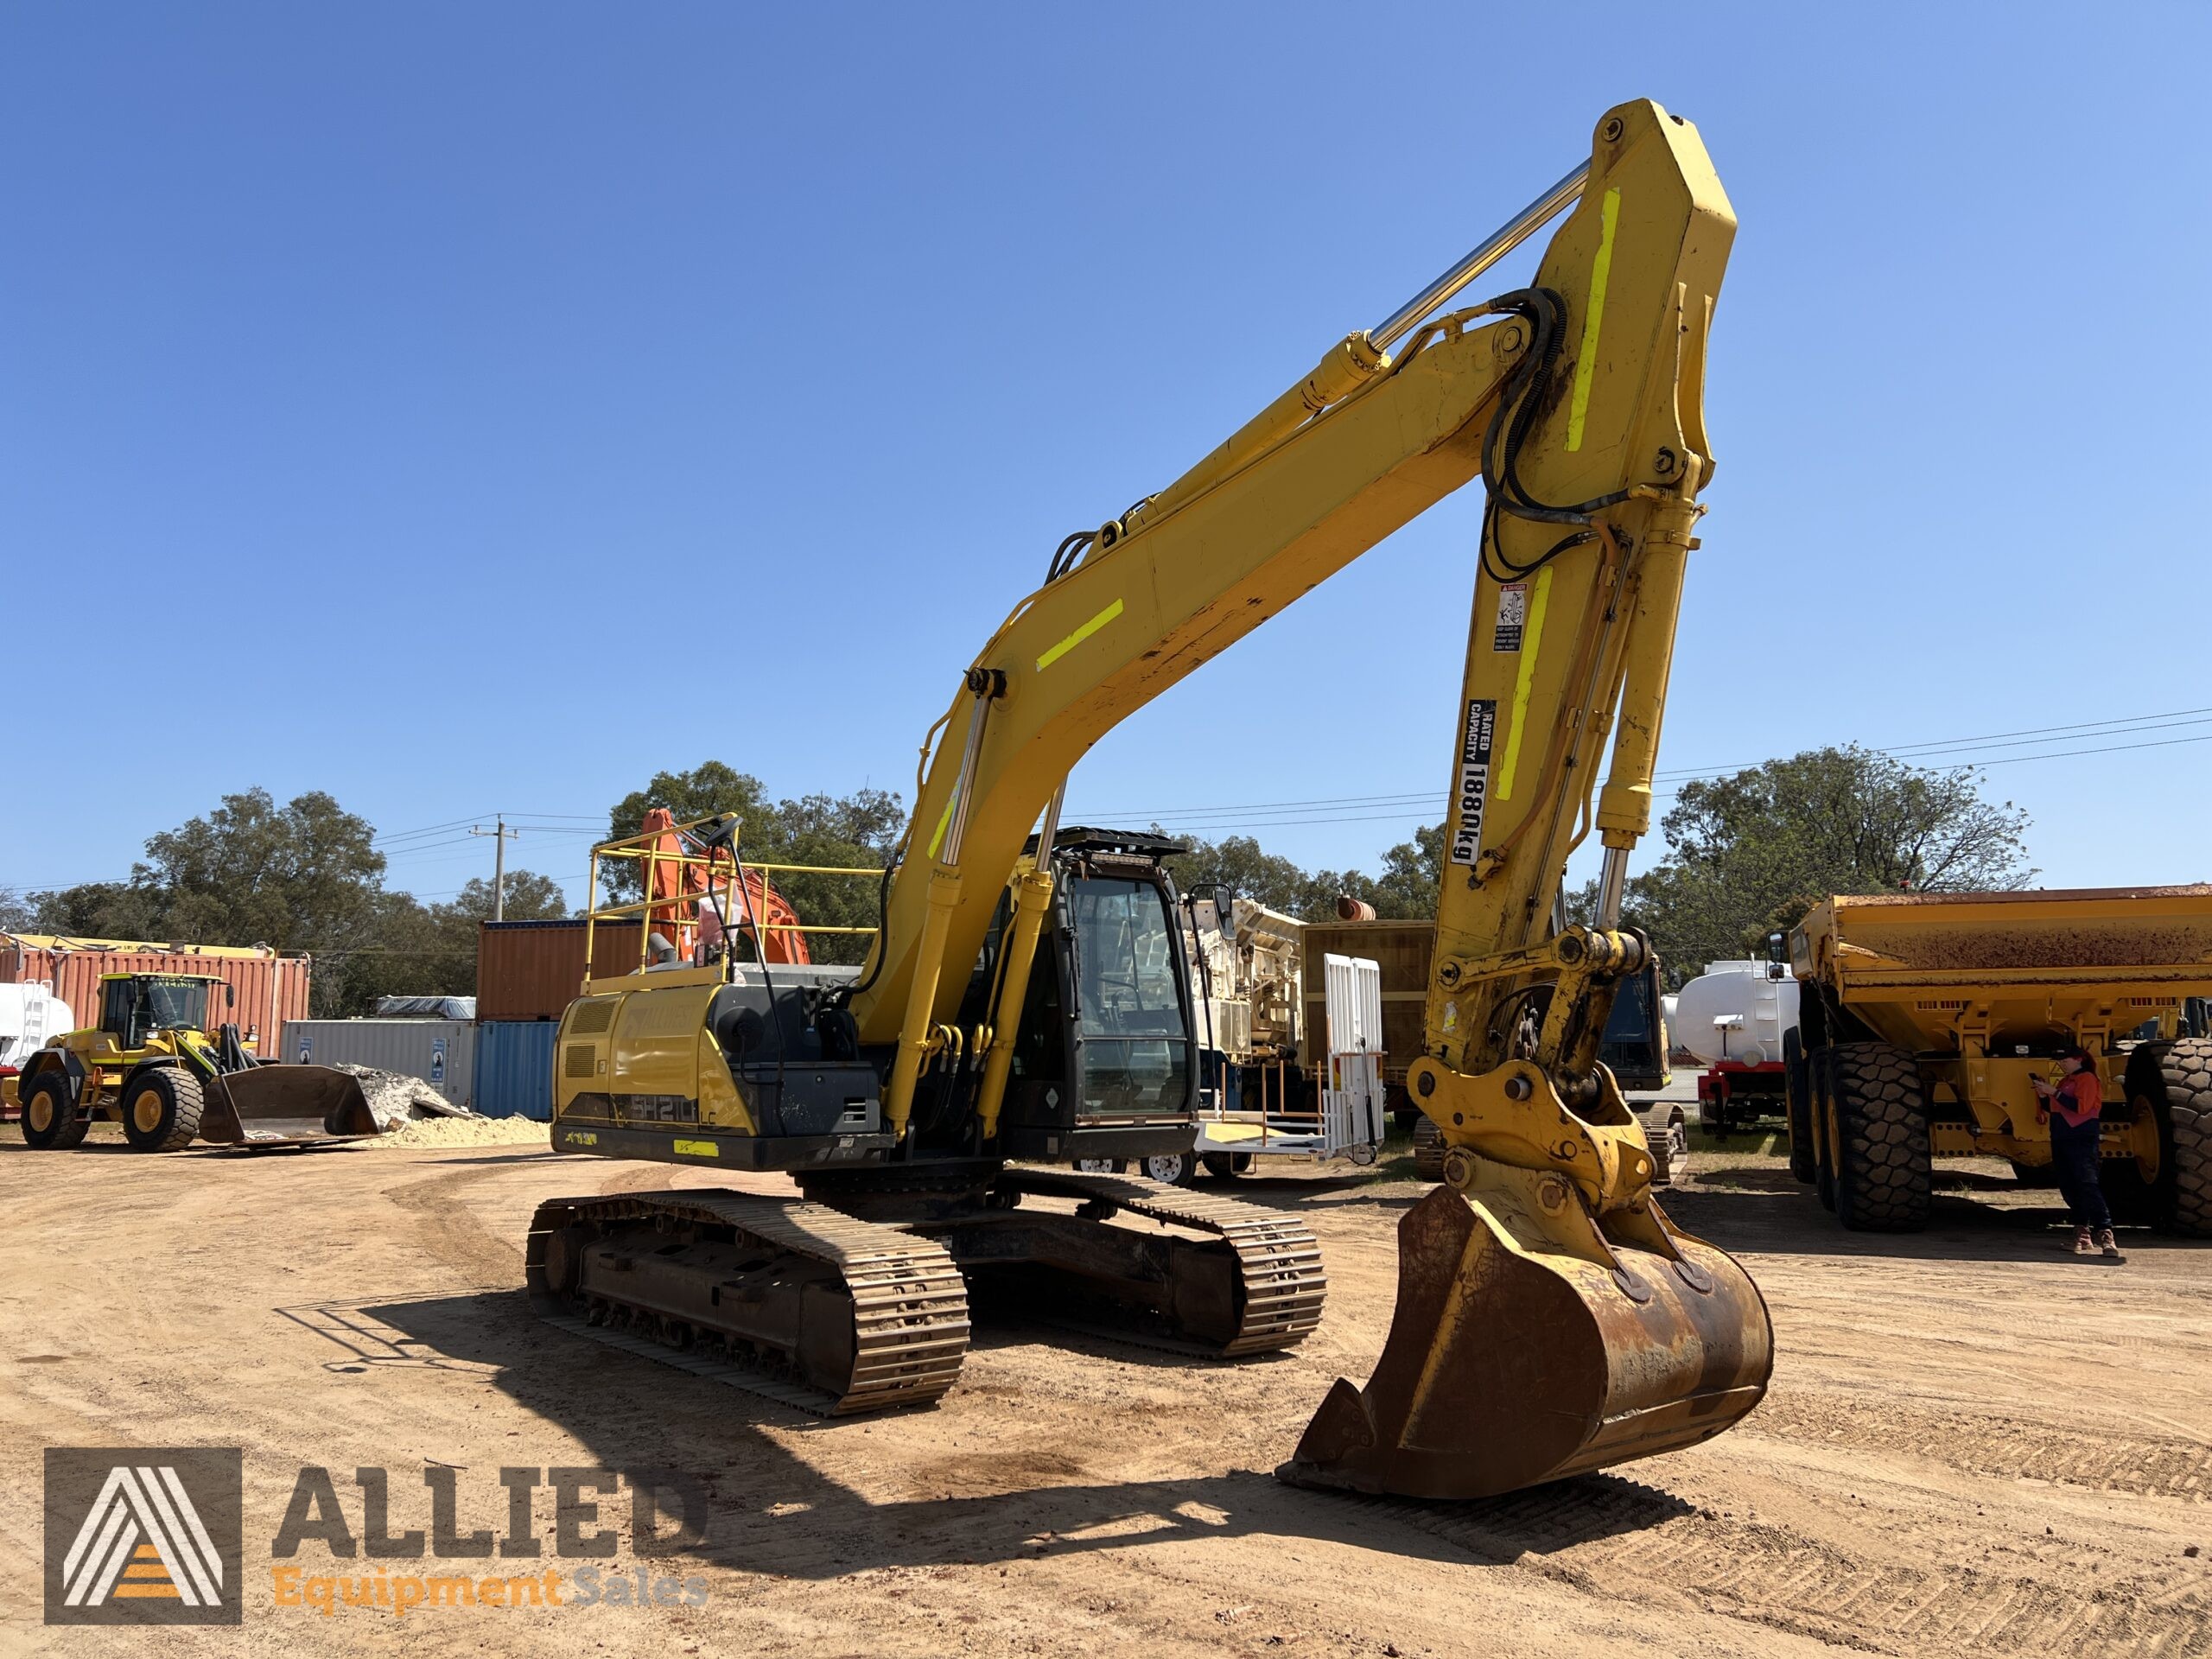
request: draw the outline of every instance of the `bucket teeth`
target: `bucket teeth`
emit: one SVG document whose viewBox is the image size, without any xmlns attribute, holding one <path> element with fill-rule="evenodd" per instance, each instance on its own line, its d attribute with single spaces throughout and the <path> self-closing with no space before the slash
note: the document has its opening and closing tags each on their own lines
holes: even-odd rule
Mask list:
<svg viewBox="0 0 2212 1659">
<path fill-rule="evenodd" d="M 1400 1287 L 1389 1342 L 1365 1389 L 1338 1381 L 1279 1475 L 1294 1484 L 1437 1499 L 1488 1497 L 1698 1443 L 1733 1425 L 1762 1398 L 1771 1368 L 1771 1327 L 1763 1302 L 1747 1274 L 1726 1254 L 1659 1223 L 1674 1255 L 1613 1243 L 1608 1262 L 1513 1237 L 1483 1203 L 1443 1187 L 1420 1202 L 1400 1223 Z"/>
</svg>

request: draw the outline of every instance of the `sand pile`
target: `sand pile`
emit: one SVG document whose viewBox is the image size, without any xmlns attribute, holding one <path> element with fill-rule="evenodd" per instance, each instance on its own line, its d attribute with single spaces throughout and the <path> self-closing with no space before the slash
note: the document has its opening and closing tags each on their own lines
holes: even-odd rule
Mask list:
<svg viewBox="0 0 2212 1659">
<path fill-rule="evenodd" d="M 356 1144 L 375 1147 L 438 1147 L 534 1143 L 540 1146 L 550 1146 L 550 1124 L 524 1118 L 487 1118 L 472 1116 L 414 1119 L 374 1140 Z"/>
</svg>

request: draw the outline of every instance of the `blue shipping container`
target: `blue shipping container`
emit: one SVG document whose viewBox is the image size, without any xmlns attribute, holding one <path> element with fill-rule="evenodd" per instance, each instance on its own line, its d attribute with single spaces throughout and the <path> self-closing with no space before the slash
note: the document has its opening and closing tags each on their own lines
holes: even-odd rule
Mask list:
<svg viewBox="0 0 2212 1659">
<path fill-rule="evenodd" d="M 477 1028 L 474 1106 L 477 1112 L 490 1117 L 520 1116 L 550 1122 L 557 1022 L 550 1020 L 479 1021 Z"/>
</svg>

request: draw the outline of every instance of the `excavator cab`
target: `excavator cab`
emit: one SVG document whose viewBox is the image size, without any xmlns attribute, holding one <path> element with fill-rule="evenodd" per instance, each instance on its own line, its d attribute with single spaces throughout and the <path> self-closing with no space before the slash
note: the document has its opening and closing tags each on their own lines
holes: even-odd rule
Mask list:
<svg viewBox="0 0 2212 1659">
<path fill-rule="evenodd" d="M 1191 980 L 1176 924 L 1178 899 L 1163 860 L 1188 849 L 1173 840 L 1149 834 L 1071 827 L 1055 836 L 1052 908 L 1031 965 L 997 1135 L 1003 1156 L 1051 1161 L 1138 1159 L 1191 1149 L 1198 1054 L 1191 1040 Z M 986 1020 L 1004 956 L 1014 902 L 1004 899 L 963 1003 L 963 1024 Z M 1033 836 L 1026 855 L 1035 861 Z"/>
</svg>

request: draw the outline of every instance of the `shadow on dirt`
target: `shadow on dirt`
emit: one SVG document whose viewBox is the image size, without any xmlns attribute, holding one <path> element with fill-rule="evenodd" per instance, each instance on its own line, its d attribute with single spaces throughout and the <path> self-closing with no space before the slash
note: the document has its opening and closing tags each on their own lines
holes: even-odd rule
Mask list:
<svg viewBox="0 0 2212 1659">
<path fill-rule="evenodd" d="M 1660 1192 L 1660 1205 L 1679 1226 L 1730 1251 L 1874 1258 L 2047 1262 L 2071 1241 L 2064 1205 L 2055 1192 L 1973 1171 L 1939 1170 L 1929 1225 L 1923 1232 L 1887 1234 L 1846 1231 L 1819 1201 L 1813 1187 L 1798 1182 L 1785 1167 L 1726 1166 L 1694 1169 L 1688 1184 Z M 2123 1225 L 2119 1230 L 2124 1248 L 2133 1255 L 2202 1249 L 2202 1243 Z"/>
<path fill-rule="evenodd" d="M 1030 1560 L 1217 1536 L 1303 1537 L 1433 1560 L 1508 1562 L 1659 1525 L 1694 1511 L 1674 1496 L 1615 1476 L 1591 1475 L 1500 1498 L 1450 1504 L 1315 1492 L 1283 1485 L 1264 1471 L 1116 1484 L 1056 1484 L 978 1493 L 957 1488 L 1008 1484 L 988 1446 L 923 1463 L 906 1472 L 907 1496 L 874 1501 L 812 1467 L 851 1460 L 864 1469 L 875 1417 L 824 1422 L 749 1394 L 582 1340 L 538 1323 L 519 1290 L 370 1305 L 312 1323 L 366 1341 L 348 1363 L 372 1366 L 388 1355 L 474 1373 L 582 1443 L 601 1467 L 617 1470 L 677 1469 L 706 1484 L 711 1510 L 693 1559 L 736 1571 L 824 1580 L 871 1568 Z"/>
</svg>

